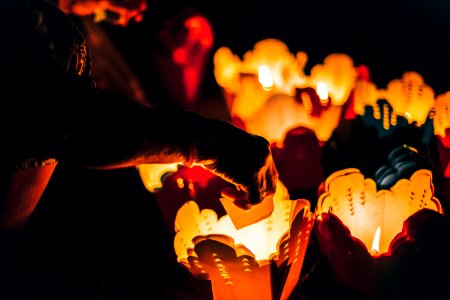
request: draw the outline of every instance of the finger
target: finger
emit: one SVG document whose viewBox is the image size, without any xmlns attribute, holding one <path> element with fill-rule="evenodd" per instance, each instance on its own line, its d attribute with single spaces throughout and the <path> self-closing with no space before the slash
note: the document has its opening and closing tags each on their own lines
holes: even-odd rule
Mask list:
<svg viewBox="0 0 450 300">
<path fill-rule="evenodd" d="M 222 197 L 229 199 L 237 206 L 243 209 L 249 209 L 251 206 L 247 198 L 247 193 L 243 191 L 240 191 L 236 189 L 232 188 L 223 188 L 221 192 Z"/>
</svg>

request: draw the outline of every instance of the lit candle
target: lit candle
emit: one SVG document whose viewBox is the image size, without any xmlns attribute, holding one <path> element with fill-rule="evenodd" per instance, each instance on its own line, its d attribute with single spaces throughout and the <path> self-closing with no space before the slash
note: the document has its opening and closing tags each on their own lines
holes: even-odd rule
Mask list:
<svg viewBox="0 0 450 300">
<path fill-rule="evenodd" d="M 369 252 L 373 249 L 374 233 L 380 228 L 379 236 L 377 240 L 377 255 L 388 253 L 391 241 L 402 231 L 404 221 L 417 212 L 426 208 L 444 214 L 438 199 L 433 196 L 434 190 L 431 171 L 422 169 L 417 171 L 409 179 L 401 179 L 388 190 L 377 190 L 375 180 L 364 177 L 359 170 L 350 168 L 338 171 L 329 176 L 325 182 L 325 191 L 320 195 L 316 209 L 318 215 L 332 211 L 349 229 L 352 236 L 358 239 L 365 245 Z"/>
<path fill-rule="evenodd" d="M 378 256 L 380 250 L 379 246 L 380 242 L 380 238 L 381 230 L 380 226 L 378 226 L 376 232 L 375 232 L 372 244 L 371 250 L 370 252 L 372 256 Z"/>
</svg>

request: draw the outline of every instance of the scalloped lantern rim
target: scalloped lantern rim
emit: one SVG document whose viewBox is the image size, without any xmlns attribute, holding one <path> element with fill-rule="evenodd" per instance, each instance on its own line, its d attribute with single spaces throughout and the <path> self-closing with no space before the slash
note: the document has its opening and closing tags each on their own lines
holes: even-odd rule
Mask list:
<svg viewBox="0 0 450 300">
<path fill-rule="evenodd" d="M 339 217 L 332 213 L 321 213 L 316 219 L 315 234 L 319 235 L 323 232 L 325 228 L 332 228 L 334 234 L 338 234 L 340 236 L 344 235 L 350 237 L 354 243 L 354 246 L 364 249 L 368 255 L 375 259 L 390 256 L 394 256 L 398 250 L 406 243 L 416 243 L 416 234 L 422 225 L 431 218 L 444 217 L 444 214 L 431 209 L 424 208 L 413 214 L 404 221 L 402 229 L 391 241 L 389 245 L 389 249 L 387 252 L 371 256 L 367 246 L 360 239 L 352 235 L 350 230 L 339 218 Z"/>
</svg>

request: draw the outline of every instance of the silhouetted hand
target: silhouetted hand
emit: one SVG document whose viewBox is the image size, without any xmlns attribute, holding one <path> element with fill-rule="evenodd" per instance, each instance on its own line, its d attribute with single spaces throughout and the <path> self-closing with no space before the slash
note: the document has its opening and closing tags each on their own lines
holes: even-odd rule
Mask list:
<svg viewBox="0 0 450 300">
<path fill-rule="evenodd" d="M 237 189 L 246 192 L 248 196 L 248 200 L 252 205 L 260 202 L 266 197 L 275 193 L 278 174 L 273 160 L 269 142 L 263 137 L 251 134 L 225 121 L 212 119 L 207 119 L 207 121 L 201 120 L 197 123 L 196 130 L 198 136 L 194 137 L 193 151 L 190 155 L 194 155 L 193 162 L 202 164 L 213 173 L 236 185 Z"/>
</svg>

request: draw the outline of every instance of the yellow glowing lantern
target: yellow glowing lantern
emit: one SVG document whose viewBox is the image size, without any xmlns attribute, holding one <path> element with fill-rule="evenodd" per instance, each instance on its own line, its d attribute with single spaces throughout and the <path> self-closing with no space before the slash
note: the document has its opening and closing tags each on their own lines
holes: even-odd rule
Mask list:
<svg viewBox="0 0 450 300">
<path fill-rule="evenodd" d="M 287 299 L 298 282 L 302 266 L 314 220 L 314 216 L 309 210 L 309 202 L 303 199 L 295 200 L 290 200 L 286 188 L 279 182 L 273 201 L 274 208 L 271 215 L 261 221 L 240 229 L 235 228 L 232 221 L 228 215 L 224 215 L 219 220 L 215 211 L 208 209 L 200 210 L 197 204 L 193 201 L 189 201 L 179 209 L 175 223 L 177 233 L 174 240 L 174 246 L 179 262 L 199 279 L 211 281 L 214 299 Z M 276 286 L 280 281 L 272 279 L 274 267 L 282 274 L 281 287 Z"/>
<path fill-rule="evenodd" d="M 165 175 L 169 173 L 175 172 L 178 170 L 178 166 L 182 163 L 170 163 L 166 164 L 142 164 L 137 166 L 138 172 L 139 170 L 140 177 L 143 183 L 147 190 L 151 192 L 155 192 L 162 187 L 162 182 Z"/>
<path fill-rule="evenodd" d="M 434 134 L 441 137 L 441 138 L 445 138 L 447 134 L 446 135 L 446 130 L 450 128 L 450 92 L 446 92 L 445 94 L 439 95 L 434 103 L 434 119 L 433 117 Z"/>
<path fill-rule="evenodd" d="M 345 54 L 337 53 L 333 53 L 326 57 L 323 64 L 319 64 L 312 67 L 310 78 L 312 86 L 317 86 L 318 83 L 326 85 L 330 97 L 333 105 L 340 106 L 344 104 L 348 99 L 354 87 L 357 74 L 356 69 L 353 64 L 351 57 Z"/>
<path fill-rule="evenodd" d="M 351 235 L 365 244 L 371 255 L 376 256 L 389 252 L 391 241 L 401 232 L 405 220 L 420 210 L 427 209 L 443 214 L 442 208 L 437 198 L 434 197 L 434 190 L 431 171 L 423 169 L 417 171 L 408 179 L 401 179 L 389 190 L 377 190 L 375 181 L 369 178 L 365 179 L 363 174 L 357 169 L 351 168 L 335 172 L 325 180 L 325 191 L 319 198 L 315 213 L 319 216 L 323 213 L 331 213 L 337 216 L 350 231 Z"/>
<path fill-rule="evenodd" d="M 417 126 L 421 126 L 426 120 L 430 111 L 433 107 L 435 100 L 434 90 L 429 86 L 425 84 L 422 76 L 416 72 L 404 72 L 402 79 L 397 79 L 390 81 L 384 94 L 385 98 L 393 108 L 393 113 L 399 116 L 403 116 L 407 119 L 409 123 L 416 122 Z"/>
<path fill-rule="evenodd" d="M 439 162 L 444 174 L 445 178 L 450 178 L 450 113 L 450 92 L 447 92 L 438 96 L 434 104 L 434 109 L 433 122 L 434 132 L 436 143 L 436 147 L 438 154 Z"/>
<path fill-rule="evenodd" d="M 378 108 L 377 101 L 379 98 L 377 87 L 373 82 L 366 80 L 357 80 L 355 84 L 354 93 L 354 110 L 356 114 L 360 115 L 364 115 L 366 106 L 372 106 L 375 112 Z"/>
<path fill-rule="evenodd" d="M 266 39 L 256 43 L 253 50 L 245 53 L 242 60 L 227 47 L 221 47 L 215 53 L 213 58 L 214 66 L 214 75 L 217 82 L 223 91 L 228 110 L 232 116 L 237 116 L 245 122 L 248 119 L 263 106 L 267 97 L 277 93 L 292 95 L 295 93 L 295 86 L 304 85 L 306 81 L 306 77 L 303 70 L 307 60 L 307 55 L 303 52 L 299 52 L 294 56 L 285 44 L 279 40 L 275 39 Z"/>
</svg>

